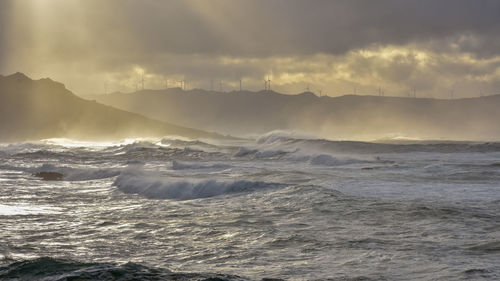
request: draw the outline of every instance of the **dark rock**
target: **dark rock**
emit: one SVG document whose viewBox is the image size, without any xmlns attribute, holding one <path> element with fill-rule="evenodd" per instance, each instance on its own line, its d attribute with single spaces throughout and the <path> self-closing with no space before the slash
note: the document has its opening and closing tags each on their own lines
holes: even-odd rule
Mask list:
<svg viewBox="0 0 500 281">
<path fill-rule="evenodd" d="M 32 175 L 41 178 L 46 181 L 59 181 L 63 179 L 63 174 L 56 172 L 39 172 Z"/>
</svg>

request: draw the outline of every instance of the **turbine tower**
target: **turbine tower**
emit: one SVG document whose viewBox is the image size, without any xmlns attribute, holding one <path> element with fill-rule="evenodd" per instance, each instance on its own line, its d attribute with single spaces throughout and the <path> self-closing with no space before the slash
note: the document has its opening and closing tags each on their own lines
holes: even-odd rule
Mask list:
<svg viewBox="0 0 500 281">
<path fill-rule="evenodd" d="M 144 90 L 144 71 L 142 71 L 141 74 L 141 80 L 142 86 L 142 90 Z"/>
<path fill-rule="evenodd" d="M 268 85 L 268 91 L 271 91 L 271 81 L 269 77 L 269 74 L 267 79 Z"/>
<path fill-rule="evenodd" d="M 242 89 L 242 81 L 240 78 L 239 83 L 239 90 L 241 93 Z"/>
</svg>

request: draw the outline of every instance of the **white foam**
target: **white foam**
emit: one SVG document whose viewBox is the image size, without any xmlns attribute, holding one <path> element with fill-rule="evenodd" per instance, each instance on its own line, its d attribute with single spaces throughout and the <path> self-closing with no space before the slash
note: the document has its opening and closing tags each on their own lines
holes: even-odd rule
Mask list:
<svg viewBox="0 0 500 281">
<path fill-rule="evenodd" d="M 56 214 L 61 212 L 61 208 L 50 206 L 31 205 L 27 204 L 22 204 L 8 205 L 0 204 L 0 216 L 21 215 L 25 215 L 48 214 Z"/>
<path fill-rule="evenodd" d="M 40 141 L 45 144 L 52 145 L 60 146 L 68 148 L 84 147 L 91 148 L 104 148 L 112 146 L 116 146 L 130 144 L 138 140 L 135 139 L 125 139 L 118 141 L 86 141 L 64 138 L 52 138 L 48 139 L 44 139 Z"/>
</svg>

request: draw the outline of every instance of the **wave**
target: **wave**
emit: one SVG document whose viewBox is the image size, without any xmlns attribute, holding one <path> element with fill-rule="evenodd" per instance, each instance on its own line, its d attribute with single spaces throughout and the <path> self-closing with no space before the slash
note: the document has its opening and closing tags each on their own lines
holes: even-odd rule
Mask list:
<svg viewBox="0 0 500 281">
<path fill-rule="evenodd" d="M 500 142 L 475 142 L 453 141 L 435 141 L 425 140 L 399 141 L 379 141 L 375 142 L 355 141 L 328 140 L 286 131 L 272 131 L 257 138 L 257 143 L 261 145 L 270 145 L 284 147 L 291 149 L 311 150 L 315 151 L 345 153 L 399 153 L 422 152 L 447 153 L 476 152 L 500 152 Z"/>
<path fill-rule="evenodd" d="M 340 158 L 334 157 L 330 155 L 324 154 L 321 154 L 310 157 L 310 162 L 312 165 L 333 166 L 340 166 L 353 164 L 372 163 L 373 163 L 373 161 L 363 160 L 351 158 Z"/>
<path fill-rule="evenodd" d="M 115 147 L 108 147 L 105 152 L 112 153 L 112 157 L 117 157 L 119 158 L 140 160 L 153 159 L 153 158 L 165 160 L 176 159 L 182 159 L 186 160 L 190 159 L 195 160 L 204 159 L 213 155 L 219 156 L 220 152 L 214 152 L 199 146 L 191 146 L 177 147 L 159 142 L 141 141 Z"/>
<path fill-rule="evenodd" d="M 182 147 L 196 146 L 199 147 L 212 147 L 216 146 L 199 140 L 189 140 L 173 138 L 165 138 L 160 141 L 160 145 L 161 144 L 165 146 Z"/>
<path fill-rule="evenodd" d="M 43 178 L 43 174 L 61 175 L 59 180 L 76 181 L 82 181 L 100 179 L 112 177 L 119 175 L 121 173 L 121 169 L 115 168 L 100 169 L 98 168 L 75 168 L 63 166 L 59 167 L 53 164 L 45 163 L 40 166 L 35 168 L 31 167 L 27 167 L 7 165 L 0 165 L 0 169 L 6 170 L 27 172 L 38 176 Z"/>
<path fill-rule="evenodd" d="M 480 253 L 499 253 L 500 251 L 500 241 L 489 241 L 491 242 L 487 242 L 469 247 L 468 250 Z"/>
<path fill-rule="evenodd" d="M 40 142 L 16 142 L 14 143 L 0 143 L 0 148 L 3 150 L 13 150 L 17 151 L 22 150 L 30 150 L 44 148 L 56 146 L 57 145 L 51 145 Z"/>
<path fill-rule="evenodd" d="M 206 165 L 194 163 L 185 163 L 174 160 L 173 162 L 172 160 L 172 169 L 175 170 L 194 169 L 227 169 L 231 167 L 230 165 L 224 164 L 218 164 Z"/>
<path fill-rule="evenodd" d="M 267 133 L 257 138 L 257 143 L 262 144 L 267 144 L 280 143 L 297 140 L 304 140 L 315 139 L 314 137 L 304 134 L 293 131 L 276 130 Z"/>
<path fill-rule="evenodd" d="M 117 152 L 122 152 L 129 153 L 139 151 L 141 151 L 154 149 L 158 149 L 162 146 L 159 146 L 152 142 L 148 141 L 134 141 L 136 142 L 121 145 L 112 147 L 108 147 L 111 149 L 115 149 L 118 148 Z"/>
<path fill-rule="evenodd" d="M 258 149 L 251 149 L 244 147 L 240 147 L 237 152 L 232 155 L 235 157 L 242 157 L 254 155 L 258 152 Z"/>
<path fill-rule="evenodd" d="M 378 160 L 374 159 L 370 160 L 364 159 L 358 159 L 350 157 L 335 157 L 329 154 L 325 154 L 317 153 L 311 150 L 310 152 L 303 151 L 298 148 L 290 151 L 282 150 L 263 150 L 240 147 L 237 152 L 233 154 L 233 157 L 247 157 L 255 159 L 282 159 L 299 162 L 308 162 L 312 165 L 331 166 L 338 166 L 354 164 L 373 163 L 387 163 L 387 161 L 379 159 Z"/>
<path fill-rule="evenodd" d="M 268 149 L 263 150 L 246 148 L 247 147 L 240 147 L 237 152 L 233 154 L 233 157 L 248 157 L 256 159 L 279 159 L 284 156 L 293 152 L 282 150 L 266 150 Z"/>
<path fill-rule="evenodd" d="M 64 259 L 57 259 L 46 257 L 43 257 L 32 260 L 28 260 L 13 262 L 0 268 L 0 280 L 52 280 L 56 281 L 69 280 L 188 280 L 249 280 L 238 276 L 217 273 L 176 273 L 166 269 L 149 267 L 139 264 L 131 262 L 119 265 L 114 263 L 88 263 L 80 262 Z"/>
<path fill-rule="evenodd" d="M 211 179 L 195 181 L 191 181 L 163 178 L 155 178 L 150 175 L 141 174 L 136 172 L 124 173 L 117 177 L 113 184 L 115 186 L 124 193 L 137 194 L 152 199 L 164 199 L 187 200 L 212 197 L 227 194 L 247 192 L 251 192 L 256 190 L 274 187 L 283 186 L 281 184 L 258 181 L 237 180 L 235 181 L 219 181 Z"/>
<path fill-rule="evenodd" d="M 78 181 L 82 181 L 100 179 L 113 177 L 119 175 L 123 170 L 116 168 L 108 168 L 104 169 L 94 168 L 75 168 L 63 166 L 60 167 L 53 164 L 46 163 L 36 168 L 31 167 L 27 167 L 7 165 L 0 165 L 0 169 L 6 170 L 27 172 L 41 178 L 55 180 Z"/>
</svg>

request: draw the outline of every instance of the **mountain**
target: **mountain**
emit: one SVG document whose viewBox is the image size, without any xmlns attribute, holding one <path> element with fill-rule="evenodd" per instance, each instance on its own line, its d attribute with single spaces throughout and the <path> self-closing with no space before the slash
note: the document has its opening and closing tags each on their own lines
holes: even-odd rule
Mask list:
<svg viewBox="0 0 500 281">
<path fill-rule="evenodd" d="M 63 84 L 47 79 L 33 80 L 21 73 L 17 73 L 9 76 L 0 76 L 0 141 L 36 140 L 45 138 L 62 137 L 85 139 L 111 139 L 129 137 L 143 137 L 152 136 L 175 135 L 197 138 L 202 137 L 222 137 L 219 135 L 153 120 L 134 113 L 124 111 L 92 101 L 85 100 L 75 95 L 65 88 Z"/>
<path fill-rule="evenodd" d="M 423 98 L 410 98 L 350 95 L 335 97 L 319 97 L 309 92 L 296 95 L 285 95 L 271 91 L 251 92 L 218 92 L 199 90 L 184 91 L 178 88 L 165 90 L 146 90 L 128 94 L 120 93 L 92 96 L 100 102 L 160 120 L 170 120 L 186 126 L 203 128 L 236 135 L 259 134 L 273 130 L 281 129 L 296 130 L 332 139 L 354 139 L 369 140 L 401 136 L 428 139 L 464 140 L 496 140 L 500 138 L 500 95 L 476 98 L 448 100 Z"/>
</svg>

